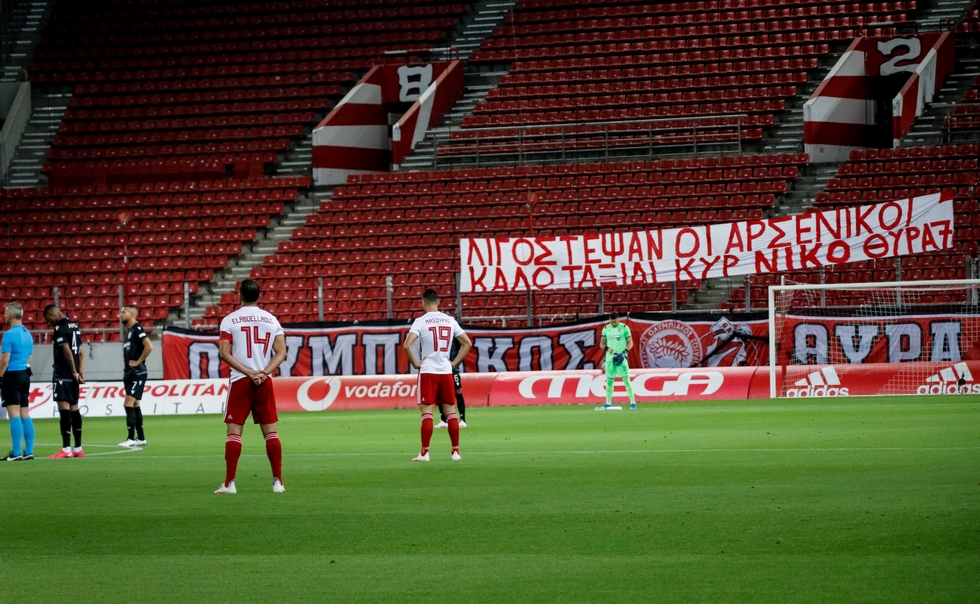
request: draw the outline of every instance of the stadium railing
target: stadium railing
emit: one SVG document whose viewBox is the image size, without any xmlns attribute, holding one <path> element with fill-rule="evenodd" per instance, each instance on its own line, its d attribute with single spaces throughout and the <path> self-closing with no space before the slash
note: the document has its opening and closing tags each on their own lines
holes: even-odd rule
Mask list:
<svg viewBox="0 0 980 604">
<path fill-rule="evenodd" d="M 515 156 L 522 162 L 535 157 L 550 161 L 565 161 L 587 156 L 591 158 L 636 157 L 652 157 L 658 152 L 677 152 L 680 148 L 694 153 L 721 152 L 741 154 L 743 141 L 753 139 L 762 132 L 742 125 L 749 116 L 745 114 L 719 115 L 641 120 L 589 121 L 548 124 L 518 124 L 464 129 L 433 134 L 433 168 L 466 160 L 477 166 L 512 164 Z"/>
</svg>

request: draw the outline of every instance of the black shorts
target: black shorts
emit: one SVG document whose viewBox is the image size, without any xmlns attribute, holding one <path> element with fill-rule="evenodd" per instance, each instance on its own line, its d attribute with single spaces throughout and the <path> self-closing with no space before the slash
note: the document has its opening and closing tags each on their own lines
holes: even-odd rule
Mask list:
<svg viewBox="0 0 980 604">
<path fill-rule="evenodd" d="M 146 372 L 126 371 L 124 375 L 124 387 L 127 396 L 131 396 L 137 401 L 141 400 L 148 375 Z"/>
<path fill-rule="evenodd" d="M 30 389 L 30 375 L 29 370 L 6 371 L 0 389 L 0 399 L 2 399 L 2 406 L 15 405 L 29 407 Z"/>
<path fill-rule="evenodd" d="M 56 402 L 63 402 L 67 403 L 71 406 L 78 405 L 79 399 L 79 384 L 73 379 L 67 379 L 55 378 L 53 382 L 53 400 Z"/>
</svg>

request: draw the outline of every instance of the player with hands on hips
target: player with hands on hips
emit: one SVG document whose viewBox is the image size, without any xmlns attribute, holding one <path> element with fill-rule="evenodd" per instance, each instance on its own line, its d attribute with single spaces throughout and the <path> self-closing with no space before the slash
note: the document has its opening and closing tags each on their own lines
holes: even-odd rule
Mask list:
<svg viewBox="0 0 980 604">
<path fill-rule="evenodd" d="M 615 378 L 620 377 L 624 382 L 630 402 L 630 409 L 636 409 L 635 397 L 629 375 L 628 358 L 628 352 L 633 346 L 633 341 L 629 326 L 619 321 L 619 315 L 616 311 L 609 314 L 610 323 L 603 327 L 599 348 L 605 350 L 605 357 L 603 363 L 606 375 L 606 401 L 604 406 L 596 410 L 620 410 L 622 407 L 612 406 L 612 400 Z"/>
<path fill-rule="evenodd" d="M 446 416 L 452 447 L 451 459 L 458 462 L 461 458 L 459 451 L 459 433 L 460 427 L 455 404 L 455 390 L 452 370 L 462 362 L 473 344 L 454 319 L 438 310 L 439 298 L 435 290 L 427 289 L 422 296 L 424 314 L 413 322 L 403 346 L 411 366 L 419 370 L 417 391 L 422 421 L 421 428 L 421 453 L 411 461 L 429 462 L 429 447 L 433 431 L 433 413 L 438 403 Z M 454 358 L 449 359 L 453 339 L 459 341 L 459 352 Z M 416 359 L 413 346 L 419 340 L 421 361 Z"/>
</svg>

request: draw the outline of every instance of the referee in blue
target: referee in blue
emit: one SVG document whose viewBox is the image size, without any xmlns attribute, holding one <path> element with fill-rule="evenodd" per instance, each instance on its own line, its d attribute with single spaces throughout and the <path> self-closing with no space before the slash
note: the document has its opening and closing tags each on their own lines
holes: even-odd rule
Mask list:
<svg viewBox="0 0 980 604">
<path fill-rule="evenodd" d="M 34 459 L 33 450 L 35 438 L 34 426 L 29 415 L 30 365 L 33 349 L 33 339 L 30 333 L 22 324 L 23 314 L 23 307 L 14 301 L 5 305 L 4 316 L 5 324 L 9 327 L 0 340 L 0 398 L 7 412 L 12 442 L 11 452 L 1 461 L 21 461 Z M 25 446 L 21 446 L 22 439 Z"/>
</svg>

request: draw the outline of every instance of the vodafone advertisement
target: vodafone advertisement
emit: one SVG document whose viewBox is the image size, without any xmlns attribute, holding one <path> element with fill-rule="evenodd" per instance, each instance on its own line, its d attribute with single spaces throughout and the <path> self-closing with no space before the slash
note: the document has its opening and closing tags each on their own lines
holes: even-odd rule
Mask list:
<svg viewBox="0 0 980 604">
<path fill-rule="evenodd" d="M 610 232 L 561 237 L 461 238 L 461 292 L 509 292 L 531 290 L 578 289 L 641 283 L 656 283 L 799 270 L 837 264 L 943 250 L 952 246 L 954 233 L 952 192 L 863 206 L 841 207 L 819 212 L 734 223 L 702 225 L 669 229 L 631 232 Z"/>
<path fill-rule="evenodd" d="M 144 415 L 173 415 L 218 414 L 223 412 L 228 390 L 228 381 L 220 379 L 201 380 L 175 380 L 147 382 L 140 405 Z M 102 417 L 125 417 L 124 404 L 125 392 L 123 382 L 92 382 L 80 386 L 79 407 L 83 416 Z M 52 399 L 52 383 L 32 383 L 30 393 L 30 414 L 33 419 L 58 418 L 58 408 Z"/>
</svg>

